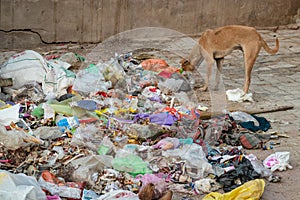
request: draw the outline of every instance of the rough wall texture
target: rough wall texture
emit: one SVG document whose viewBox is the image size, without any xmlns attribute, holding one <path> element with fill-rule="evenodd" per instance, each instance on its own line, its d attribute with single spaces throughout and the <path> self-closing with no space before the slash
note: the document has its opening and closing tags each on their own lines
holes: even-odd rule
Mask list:
<svg viewBox="0 0 300 200">
<path fill-rule="evenodd" d="M 44 43 L 67 42 L 99 42 L 117 33 L 134 28 L 149 26 L 163 27 L 172 29 L 189 34 L 196 34 L 206 29 L 229 24 L 238 24 L 254 26 L 276 26 L 290 23 L 294 23 L 298 8 L 300 8 L 300 0 L 294 0 L 204 0 L 0 0 L 0 47 L 4 48 L 25 47 L 35 46 Z"/>
</svg>

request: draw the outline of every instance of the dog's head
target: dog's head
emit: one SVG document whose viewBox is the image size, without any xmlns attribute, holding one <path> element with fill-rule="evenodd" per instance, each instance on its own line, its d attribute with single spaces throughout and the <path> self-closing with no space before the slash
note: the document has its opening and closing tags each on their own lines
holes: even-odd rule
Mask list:
<svg viewBox="0 0 300 200">
<path fill-rule="evenodd" d="M 186 59 L 182 59 L 180 60 L 181 68 L 185 71 L 193 71 L 195 68 L 195 66 L 190 63 L 191 62 Z"/>
</svg>

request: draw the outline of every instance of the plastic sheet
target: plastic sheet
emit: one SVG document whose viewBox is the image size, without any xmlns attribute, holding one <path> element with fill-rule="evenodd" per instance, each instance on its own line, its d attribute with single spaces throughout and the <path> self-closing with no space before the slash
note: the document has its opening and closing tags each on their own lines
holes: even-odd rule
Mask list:
<svg viewBox="0 0 300 200">
<path fill-rule="evenodd" d="M 264 191 L 265 184 L 264 180 L 260 179 L 256 179 L 245 183 L 239 187 L 235 189 L 230 192 L 224 194 L 216 193 L 218 192 L 213 192 L 205 196 L 202 200 L 259 200 L 262 195 Z"/>
<path fill-rule="evenodd" d="M 104 136 L 104 137 L 101 142 L 98 148 L 98 154 L 103 155 L 114 155 L 116 151 L 116 148 L 113 143 L 108 136 Z"/>
<path fill-rule="evenodd" d="M 36 137 L 47 140 L 48 139 L 54 139 L 58 138 L 62 136 L 62 132 L 60 130 L 57 126 L 53 127 L 41 126 L 43 127 L 39 127 L 33 131 L 33 133 Z"/>
</svg>

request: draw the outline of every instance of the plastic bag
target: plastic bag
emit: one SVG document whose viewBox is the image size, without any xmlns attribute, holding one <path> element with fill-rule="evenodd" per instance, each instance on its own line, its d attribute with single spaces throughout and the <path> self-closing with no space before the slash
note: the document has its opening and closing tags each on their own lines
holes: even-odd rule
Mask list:
<svg viewBox="0 0 300 200">
<path fill-rule="evenodd" d="M 76 146 L 84 146 L 95 151 L 97 151 L 99 147 L 102 140 L 102 134 L 99 134 L 98 131 L 97 127 L 93 124 L 88 124 L 84 126 L 84 125 L 79 126 L 74 133 L 70 144 Z"/>
<path fill-rule="evenodd" d="M 221 188 L 221 187 L 216 181 L 216 180 L 208 178 L 205 178 L 195 181 L 195 185 L 194 188 L 197 194 L 201 193 L 199 192 L 201 191 L 205 193 L 209 193 L 217 190 Z"/>
<path fill-rule="evenodd" d="M 229 101 L 240 102 L 248 101 L 253 102 L 252 93 L 249 93 L 245 94 L 244 91 L 239 88 L 236 89 L 228 90 L 226 92 L 227 97 Z"/>
<path fill-rule="evenodd" d="M 161 135 L 162 132 L 164 132 L 164 128 L 160 125 L 159 125 L 152 123 L 148 124 L 150 125 L 145 125 L 139 124 L 133 123 L 135 124 L 130 124 L 130 125 L 125 131 L 136 137 L 142 138 L 147 139 L 145 138 L 150 138 L 159 135 Z"/>
<path fill-rule="evenodd" d="M 67 88 L 72 85 L 75 79 L 76 75 L 71 71 L 67 69 L 72 66 L 68 63 L 58 60 L 49 60 L 51 61 L 47 61 L 46 73 L 42 83 L 42 88 L 45 95 L 54 93 L 56 96 L 60 96 L 67 93 Z"/>
<path fill-rule="evenodd" d="M 63 179 L 55 177 L 52 173 L 46 170 L 45 169 L 40 177 L 38 182 L 43 189 L 47 191 L 52 195 L 58 195 L 62 197 L 72 198 L 76 199 L 80 199 L 84 184 L 85 183 L 79 182 L 65 182 Z"/>
<path fill-rule="evenodd" d="M 180 142 L 178 138 L 176 138 L 166 137 L 161 140 L 156 144 L 152 146 L 155 149 L 160 149 L 164 150 L 173 149 L 177 148 L 180 144 Z"/>
<path fill-rule="evenodd" d="M 9 58 L 9 59 L 0 69 L 0 77 L 5 78 L 13 78 L 13 86 L 10 88 L 17 89 L 18 89 L 27 84 L 34 82 L 42 83 L 43 80 L 46 73 L 47 64 L 43 57 L 38 53 L 34 51 L 30 50 L 26 50 L 22 52 L 17 54 L 16 54 Z"/>
<path fill-rule="evenodd" d="M 272 171 L 269 169 L 265 167 L 264 166 L 262 161 L 258 160 L 256 156 L 254 154 L 250 154 L 246 156 L 248 160 L 250 160 L 251 163 L 255 171 L 259 173 L 263 177 L 270 177 L 268 176 L 272 175 Z"/>
<path fill-rule="evenodd" d="M 139 174 L 151 174 L 152 172 L 148 167 L 148 163 L 144 162 L 140 157 L 132 154 L 132 155 L 127 156 L 122 158 L 115 158 L 112 162 L 113 167 L 114 169 L 119 171 L 123 171 L 127 172 L 133 176 L 135 176 Z"/>
<path fill-rule="evenodd" d="M 117 199 L 128 200 L 139 200 L 139 199 L 138 195 L 130 191 L 124 190 L 116 190 L 112 191 L 100 196 L 97 200 L 113 200 Z"/>
<path fill-rule="evenodd" d="M 206 155 L 203 150 L 201 146 L 194 143 L 192 144 L 185 144 L 181 147 L 183 148 L 178 148 L 176 149 L 163 151 L 162 154 L 165 157 L 179 157 L 182 159 L 187 161 L 186 164 L 186 173 L 191 177 L 197 179 L 203 178 L 204 177 L 210 173 L 213 173 L 213 170 L 211 164 L 209 164 L 206 158 Z"/>
<path fill-rule="evenodd" d="M 182 148 L 175 149 L 171 150 L 163 151 L 162 154 L 165 157 L 180 157 L 190 162 L 193 162 L 197 160 L 207 160 L 204 151 L 203 151 L 201 146 L 193 143 L 194 144 L 186 144 L 182 146 Z"/>
<path fill-rule="evenodd" d="M 214 192 L 210 193 L 203 198 L 202 200 L 259 200 L 262 195 L 264 191 L 265 183 L 263 179 L 257 179 L 247 182 L 240 186 L 236 188 L 230 192 L 222 194 L 217 192 Z"/>
<path fill-rule="evenodd" d="M 77 159 L 71 162 L 71 164 L 77 169 L 73 172 L 72 176 L 73 180 L 78 181 L 83 181 L 87 182 L 91 185 L 93 185 L 96 183 L 97 179 L 95 181 L 92 174 L 97 173 L 107 168 L 113 167 L 112 166 L 112 162 L 113 158 L 112 156 L 102 155 L 91 155 L 93 156 L 89 156 Z"/>
<path fill-rule="evenodd" d="M 15 123 L 19 121 L 19 113 L 20 105 L 18 104 L 15 105 L 5 109 L 0 110 L 0 125 L 4 125 L 5 126 L 10 125 L 11 122 L 13 122 Z"/>
<path fill-rule="evenodd" d="M 143 190 L 143 189 L 147 184 L 152 183 L 153 183 L 155 187 L 154 191 L 154 195 L 153 197 L 154 199 L 158 199 L 166 192 L 167 186 L 164 180 L 164 179 L 158 177 L 157 175 L 153 174 L 147 174 L 143 175 L 139 175 L 135 178 L 138 180 L 142 182 L 142 186 L 139 190 L 139 191 Z"/>
<path fill-rule="evenodd" d="M 98 154 L 103 155 L 114 155 L 116 151 L 116 148 L 113 143 L 108 136 L 105 136 L 102 140 L 98 149 Z"/>
<path fill-rule="evenodd" d="M 172 79 L 167 79 L 164 81 L 160 81 L 158 84 L 158 86 L 161 90 L 165 92 L 169 90 L 173 92 L 178 92 L 182 89 L 181 88 L 184 84 L 184 80 L 176 79 L 170 78 Z"/>
<path fill-rule="evenodd" d="M 107 91 L 110 86 L 111 88 L 112 84 L 110 81 L 105 81 L 105 79 L 102 73 L 99 68 L 100 67 L 95 65 L 91 65 L 86 68 L 82 70 L 81 70 L 77 73 L 76 78 L 73 84 L 73 88 L 71 88 L 75 91 L 86 93 L 101 91 Z"/>
<path fill-rule="evenodd" d="M 70 64 L 59 60 L 52 60 L 48 61 L 43 58 L 40 54 L 32 50 L 26 50 L 13 56 L 2 66 L 0 71 L 1 77 L 6 78 L 13 78 L 13 86 L 10 87 L 14 89 L 19 89 L 25 85 L 37 82 L 38 83 L 42 83 L 42 87 L 44 94 L 53 93 L 60 95 L 66 93 L 66 88 L 70 85 L 72 85 L 75 78 L 75 74 L 67 69 L 70 67 Z"/>
<path fill-rule="evenodd" d="M 44 140 L 52 139 L 53 140 L 57 138 L 62 137 L 62 133 L 63 134 L 60 130 L 59 127 L 55 126 L 55 127 L 42 126 L 35 129 L 34 129 L 33 133 L 35 136 Z"/>
<path fill-rule="evenodd" d="M 156 71 L 154 72 L 159 72 L 168 67 L 169 65 L 166 63 L 167 62 L 161 59 L 147 59 L 145 60 L 141 63 L 141 64 L 143 68 L 143 69 L 147 70 Z"/>
<path fill-rule="evenodd" d="M 43 143 L 43 141 L 32 136 L 22 130 L 15 130 L 7 131 L 5 127 L 0 125 L 0 140 L 4 145 L 7 148 L 11 150 L 15 150 L 21 147 L 25 147 L 28 143 L 32 143 L 41 144 Z"/>
<path fill-rule="evenodd" d="M 240 111 L 235 111 L 237 112 L 232 112 L 228 114 L 236 121 L 240 122 L 244 122 L 253 121 L 256 126 L 260 125 L 259 124 L 259 122 L 251 115 L 247 113 Z"/>
<path fill-rule="evenodd" d="M 160 95 L 161 93 L 161 91 L 155 87 L 153 86 L 149 86 L 145 88 L 144 88 L 142 92 L 142 95 L 146 97 L 147 98 L 152 98 Z"/>
<path fill-rule="evenodd" d="M 44 192 L 43 192 L 35 178 L 30 176 L 26 176 L 25 174 L 14 174 L 7 172 L 9 171 L 0 170 L 0 199 L 3 200 L 10 200 L 12 199 L 25 200 L 29 199 L 42 200 L 46 199 L 46 196 Z"/>
<path fill-rule="evenodd" d="M 289 160 L 290 152 L 275 152 L 275 153 L 270 155 L 263 161 L 263 165 L 267 168 L 270 168 L 272 172 L 277 170 L 282 171 L 286 170 L 288 167 L 288 169 L 292 169 L 292 167 L 289 163 Z"/>
</svg>

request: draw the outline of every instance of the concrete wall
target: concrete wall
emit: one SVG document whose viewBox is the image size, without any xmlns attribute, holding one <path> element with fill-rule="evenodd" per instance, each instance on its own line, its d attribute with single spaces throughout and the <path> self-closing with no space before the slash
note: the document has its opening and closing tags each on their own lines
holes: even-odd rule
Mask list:
<svg viewBox="0 0 300 200">
<path fill-rule="evenodd" d="M 207 28 L 211 28 L 228 24 L 238 24 L 254 26 L 276 26 L 290 23 L 294 23 L 294 18 L 300 5 L 300 0 L 0 0 L 0 48 L 9 48 L 20 47 L 24 48 L 39 45 L 40 43 L 71 42 L 99 42 L 117 33 L 130 29 L 147 26 L 153 26 L 169 28 L 188 34 L 195 34 L 199 33 Z"/>
</svg>

